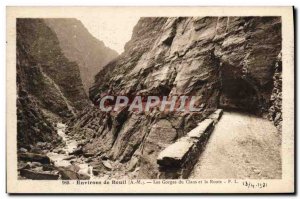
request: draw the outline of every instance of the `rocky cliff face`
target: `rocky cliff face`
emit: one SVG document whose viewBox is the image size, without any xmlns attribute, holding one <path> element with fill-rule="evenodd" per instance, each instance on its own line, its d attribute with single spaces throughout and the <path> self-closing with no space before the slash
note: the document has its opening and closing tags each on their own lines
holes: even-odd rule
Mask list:
<svg viewBox="0 0 300 199">
<path fill-rule="evenodd" d="M 117 57 L 118 53 L 115 51 L 105 46 L 103 42 L 93 37 L 83 25 L 79 20 L 75 19 L 65 18 L 67 19 L 60 18 L 58 19 L 45 19 L 46 24 L 55 32 L 59 41 L 59 44 L 64 54 L 70 61 L 74 61 L 78 64 L 83 85 L 87 94 L 88 90 L 92 85 L 94 81 L 94 76 L 107 64 L 112 60 Z"/>
<path fill-rule="evenodd" d="M 221 70 L 223 84 L 220 105 L 226 108 L 234 108 L 247 110 L 261 115 L 266 113 L 270 105 L 270 95 L 272 91 L 273 85 L 272 77 L 275 70 L 274 66 L 276 61 L 276 58 L 281 51 L 281 22 L 280 18 L 272 17 L 258 17 L 250 18 L 224 18 L 218 19 L 225 21 L 220 24 L 229 24 L 224 27 L 218 26 L 217 30 L 224 33 L 220 35 L 220 39 L 216 38 L 218 44 L 216 51 L 216 55 L 220 57 L 220 61 L 222 65 Z"/>
<path fill-rule="evenodd" d="M 273 77 L 273 87 L 272 94 L 270 99 L 271 103 L 271 105 L 269 109 L 269 119 L 272 121 L 274 121 L 274 123 L 278 130 L 281 131 L 282 129 L 282 84 L 282 61 L 281 54 L 279 54 L 277 58 L 277 60 L 275 64 L 275 71 Z"/>
<path fill-rule="evenodd" d="M 268 116 L 270 108 L 278 98 L 277 94 L 271 99 L 271 94 L 275 92 L 273 78 L 280 76 L 280 70 L 276 68 L 277 57 L 281 50 L 281 19 L 277 17 L 200 17 L 194 18 L 181 17 L 177 18 L 142 18 L 134 28 L 132 39 L 125 45 L 125 52 L 96 75 L 95 82 L 90 91 L 90 98 L 96 106 L 92 109 L 87 109 L 77 118 L 73 118 L 70 124 L 69 132 L 74 134 L 79 139 L 85 138 L 84 147 L 84 152 L 99 155 L 103 159 L 109 159 L 115 162 L 115 169 L 124 172 L 118 175 L 128 175 L 129 171 L 133 176 L 141 178 L 157 178 L 157 168 L 156 159 L 159 152 L 185 134 L 199 122 L 218 107 L 250 112 L 263 116 Z M 176 96 L 181 95 L 198 96 L 196 104 L 202 111 L 196 113 L 186 112 L 167 113 L 154 110 L 149 113 L 138 113 L 128 112 L 126 108 L 119 112 L 104 113 L 96 108 L 102 93 L 108 94 L 133 96 L 138 95 Z M 275 115 L 281 111 L 277 107 Z"/>
<path fill-rule="evenodd" d="M 17 129 L 18 133 L 18 147 L 22 146 L 27 148 L 31 143 L 33 145 L 39 141 L 46 142 L 57 142 L 57 135 L 54 128 L 55 121 L 65 119 L 75 115 L 80 110 L 88 104 L 87 96 L 84 92 L 82 83 L 80 79 L 80 73 L 77 64 L 68 60 L 61 51 L 57 37 L 45 23 L 42 19 L 17 19 L 17 90 L 18 96 L 17 101 L 18 123 Z"/>
</svg>

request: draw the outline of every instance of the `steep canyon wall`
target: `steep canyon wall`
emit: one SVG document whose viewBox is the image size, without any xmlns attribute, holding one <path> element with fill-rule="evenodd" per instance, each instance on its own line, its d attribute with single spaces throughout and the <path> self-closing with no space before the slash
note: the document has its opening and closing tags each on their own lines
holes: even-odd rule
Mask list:
<svg viewBox="0 0 300 199">
<path fill-rule="evenodd" d="M 281 19 L 277 17 L 194 17 L 159 18 L 141 18 L 134 28 L 132 38 L 125 46 L 125 52 L 107 65 L 96 75 L 94 84 L 90 89 L 89 96 L 96 107 L 86 109 L 77 117 L 71 118 L 68 131 L 80 140 L 84 139 L 83 146 L 85 153 L 97 154 L 101 159 L 108 159 L 120 163 L 120 169 L 129 172 L 134 171 L 137 178 L 157 178 L 157 169 L 156 159 L 159 152 L 192 129 L 203 119 L 219 107 L 248 112 L 275 120 L 275 124 L 280 128 L 281 114 L 280 108 L 281 104 L 281 74 L 280 56 L 281 50 Z M 196 104 L 202 110 L 199 112 L 161 112 L 157 110 L 145 113 L 128 112 L 126 108 L 117 112 L 106 113 L 100 111 L 97 107 L 102 94 L 135 96 L 136 95 L 178 96 L 183 95 L 198 96 Z"/>
</svg>

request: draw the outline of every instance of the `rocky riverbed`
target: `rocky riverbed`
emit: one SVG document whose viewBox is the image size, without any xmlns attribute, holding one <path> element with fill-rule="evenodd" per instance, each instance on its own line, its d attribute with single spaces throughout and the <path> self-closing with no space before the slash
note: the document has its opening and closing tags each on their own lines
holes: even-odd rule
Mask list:
<svg viewBox="0 0 300 199">
<path fill-rule="evenodd" d="M 84 153 L 82 149 L 82 144 L 66 134 L 66 125 L 62 123 L 57 123 L 57 134 L 61 137 L 62 143 L 53 149 L 50 144 L 42 142 L 39 143 L 34 147 L 29 150 L 24 148 L 20 148 L 18 154 L 18 163 L 19 179 L 46 180 L 55 180 L 59 179 L 64 180 L 78 180 L 99 179 L 122 178 L 129 177 L 135 173 L 129 174 L 125 172 L 117 172 L 123 170 L 118 162 L 113 162 L 104 157 L 100 156 L 100 154 L 96 154 Z"/>
</svg>

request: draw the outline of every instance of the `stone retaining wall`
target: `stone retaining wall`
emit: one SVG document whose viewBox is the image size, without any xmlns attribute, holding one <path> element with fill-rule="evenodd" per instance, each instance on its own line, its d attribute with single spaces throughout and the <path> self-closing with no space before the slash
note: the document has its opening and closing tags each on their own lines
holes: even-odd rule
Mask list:
<svg viewBox="0 0 300 199">
<path fill-rule="evenodd" d="M 159 165 L 159 172 L 160 170 L 159 178 L 165 179 L 169 179 L 186 178 L 188 177 L 193 167 L 197 161 L 199 156 L 202 152 L 207 141 L 210 135 L 214 128 L 214 127 L 221 117 L 223 112 L 222 109 L 217 109 L 214 113 L 207 117 L 208 118 L 199 123 L 197 127 L 192 130 L 185 136 L 177 140 L 177 141 L 166 148 L 158 155 L 157 162 Z"/>
</svg>

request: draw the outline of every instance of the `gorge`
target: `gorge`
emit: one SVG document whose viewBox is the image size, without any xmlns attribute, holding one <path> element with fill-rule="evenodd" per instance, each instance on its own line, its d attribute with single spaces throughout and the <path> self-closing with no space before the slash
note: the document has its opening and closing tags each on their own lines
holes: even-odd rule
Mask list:
<svg viewBox="0 0 300 199">
<path fill-rule="evenodd" d="M 73 19 L 17 19 L 17 96 L 19 166 L 20 173 L 28 170 L 36 174 L 31 176 L 41 176 L 45 173 L 61 179 L 125 178 L 156 179 L 160 174 L 157 158 L 160 152 L 185 136 L 218 109 L 222 108 L 227 111 L 235 111 L 249 114 L 272 121 L 277 130 L 274 137 L 280 137 L 282 120 L 281 111 L 282 82 L 281 75 L 282 70 L 281 57 L 281 17 L 142 17 L 134 27 L 131 40 L 126 43 L 124 52 L 120 55 L 89 34 L 79 20 Z M 104 112 L 98 108 L 103 95 L 122 96 L 197 96 L 195 104 L 200 111 L 194 112 L 167 112 L 156 110 L 141 113 L 129 111 L 127 105 L 118 111 Z M 68 164 L 64 166 L 56 166 L 47 155 L 53 151 L 58 154 L 66 154 Z M 64 132 L 69 140 L 64 140 L 57 132 L 60 128 L 58 122 L 66 125 Z M 88 165 L 89 171 L 79 173 L 81 163 Z M 76 140 L 77 146 L 71 151 L 63 150 Z M 36 156 L 48 160 L 41 162 Z M 41 164 L 33 165 L 38 159 Z"/>
</svg>

